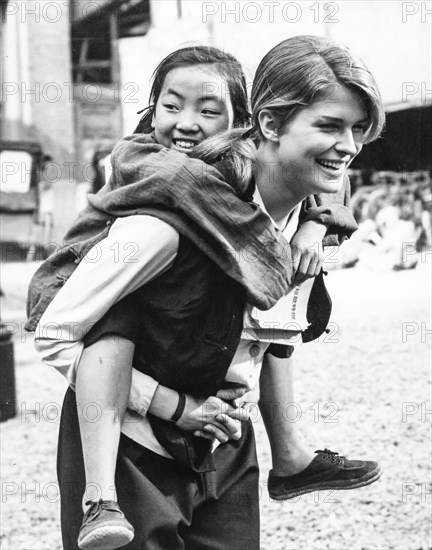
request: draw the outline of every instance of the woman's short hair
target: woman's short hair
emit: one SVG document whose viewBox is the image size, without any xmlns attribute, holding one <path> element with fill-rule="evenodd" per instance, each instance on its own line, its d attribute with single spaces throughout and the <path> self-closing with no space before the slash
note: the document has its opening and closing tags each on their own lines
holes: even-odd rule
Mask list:
<svg viewBox="0 0 432 550">
<path fill-rule="evenodd" d="M 381 96 L 373 76 L 362 60 L 354 56 L 348 48 L 324 37 L 304 35 L 286 39 L 270 50 L 261 61 L 256 71 L 251 93 L 252 121 L 255 128 L 259 131 L 258 116 L 263 109 L 271 110 L 277 121 L 280 130 L 282 130 L 300 108 L 311 104 L 323 96 L 336 91 L 337 86 L 343 85 L 356 94 L 364 105 L 368 120 L 364 142 L 370 142 L 377 138 L 383 129 L 385 117 Z"/>
<path fill-rule="evenodd" d="M 385 119 L 382 101 L 377 85 L 372 75 L 363 62 L 355 57 L 348 48 L 322 37 L 304 35 L 290 38 L 282 42 L 269 51 L 258 66 L 252 88 L 251 99 L 253 128 L 246 132 L 235 129 L 206 139 L 193 150 L 191 156 L 201 159 L 210 164 L 218 163 L 239 196 L 247 196 L 256 158 L 256 137 L 262 137 L 258 121 L 259 113 L 264 109 L 271 110 L 277 123 L 279 132 L 283 132 L 289 122 L 299 110 L 336 91 L 336 86 L 344 85 L 357 95 L 365 107 L 367 122 L 364 138 L 365 143 L 372 141 L 380 135 Z"/>
</svg>

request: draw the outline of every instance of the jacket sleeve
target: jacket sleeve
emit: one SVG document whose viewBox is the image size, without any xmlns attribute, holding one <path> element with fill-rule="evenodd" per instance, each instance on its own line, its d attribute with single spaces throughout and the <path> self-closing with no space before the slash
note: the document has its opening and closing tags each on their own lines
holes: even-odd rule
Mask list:
<svg viewBox="0 0 432 550">
<path fill-rule="evenodd" d="M 343 186 L 339 192 L 332 194 L 321 194 L 309 196 L 304 202 L 300 218 L 300 222 L 313 221 L 326 225 L 327 229 L 326 235 L 323 241 L 324 246 L 339 246 L 355 232 L 358 227 L 350 208 L 350 182 L 348 176 L 345 176 Z"/>
<path fill-rule="evenodd" d="M 47 308 L 36 329 L 35 338 L 35 346 L 42 361 L 48 365 L 54 367 L 66 377 L 70 384 L 74 385 L 76 370 L 84 348 L 83 339 L 97 321 L 117 302 L 170 267 L 177 253 L 178 243 L 178 234 L 171 226 L 156 218 L 145 216 L 131 216 L 116 221 L 107 237 L 90 250 Z"/>
</svg>

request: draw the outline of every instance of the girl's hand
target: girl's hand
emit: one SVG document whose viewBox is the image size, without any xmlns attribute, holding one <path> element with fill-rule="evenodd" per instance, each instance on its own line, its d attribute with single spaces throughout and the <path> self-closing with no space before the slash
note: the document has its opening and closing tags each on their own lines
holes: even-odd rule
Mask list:
<svg viewBox="0 0 432 550">
<path fill-rule="evenodd" d="M 206 399 L 197 399 L 187 394 L 185 410 L 178 422 L 177 426 L 182 429 L 188 431 L 194 431 L 195 435 L 211 439 L 216 439 L 222 443 L 226 443 L 230 439 L 238 440 L 241 436 L 241 421 L 246 421 L 249 417 L 248 412 L 240 408 L 235 408 L 229 404 L 215 396 L 211 396 Z"/>
<path fill-rule="evenodd" d="M 324 259 L 324 254 L 322 242 L 328 227 L 324 225 L 311 220 L 301 225 L 291 240 L 294 274 L 293 285 L 298 285 L 310 278 L 318 275 L 321 269 Z"/>
</svg>

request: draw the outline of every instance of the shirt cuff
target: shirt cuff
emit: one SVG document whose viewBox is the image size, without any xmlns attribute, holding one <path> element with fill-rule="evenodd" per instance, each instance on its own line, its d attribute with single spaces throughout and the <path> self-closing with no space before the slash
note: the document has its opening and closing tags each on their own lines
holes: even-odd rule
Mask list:
<svg viewBox="0 0 432 550">
<path fill-rule="evenodd" d="M 82 341 L 78 341 L 66 342 L 66 341 L 40 337 L 36 336 L 34 341 L 35 347 L 43 363 L 58 370 L 68 381 L 73 390 L 75 386 L 76 370 L 78 366 L 84 349 L 84 345 Z"/>
<path fill-rule="evenodd" d="M 158 382 L 149 376 L 142 373 L 134 368 L 132 370 L 132 376 L 130 393 L 129 397 L 128 408 L 136 412 L 142 416 L 146 416 L 148 410 L 158 385 Z"/>
</svg>

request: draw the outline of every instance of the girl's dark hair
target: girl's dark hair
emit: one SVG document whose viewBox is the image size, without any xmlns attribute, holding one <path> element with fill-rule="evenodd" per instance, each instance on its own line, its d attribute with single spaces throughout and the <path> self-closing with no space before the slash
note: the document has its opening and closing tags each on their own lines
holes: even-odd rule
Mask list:
<svg viewBox="0 0 432 550">
<path fill-rule="evenodd" d="M 248 108 L 248 102 L 246 80 L 241 65 L 234 56 L 217 48 L 208 46 L 190 46 L 175 51 L 165 57 L 157 67 L 152 76 L 152 84 L 149 99 L 149 104 L 134 133 L 150 133 L 152 129 L 151 124 L 155 107 L 160 95 L 165 79 L 169 72 L 177 68 L 204 65 L 210 66 L 220 76 L 226 81 L 234 114 L 234 127 L 243 127 L 250 124 L 250 114 Z"/>
</svg>

